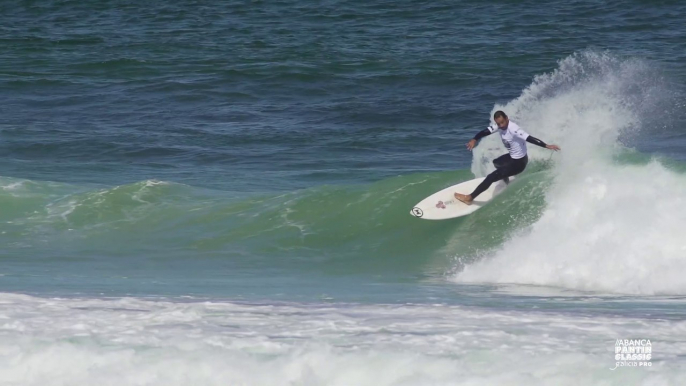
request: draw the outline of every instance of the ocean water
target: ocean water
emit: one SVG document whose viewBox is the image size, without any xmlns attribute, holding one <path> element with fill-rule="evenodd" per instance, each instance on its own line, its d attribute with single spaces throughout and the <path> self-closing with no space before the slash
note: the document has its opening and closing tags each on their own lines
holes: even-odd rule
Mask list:
<svg viewBox="0 0 686 386">
<path fill-rule="evenodd" d="M 170 2 L 24 0 L 0 4 L 0 385 L 681 385 L 686 376 L 686 130 L 682 124 L 686 99 L 686 4 L 676 1 L 456 1 L 180 1 Z M 486 137 L 471 154 L 463 145 L 501 108 L 534 136 L 563 148 L 557 154 L 529 145 L 531 162 L 524 174 L 493 202 L 467 218 L 435 222 L 416 219 L 408 213 L 413 205 L 436 190 L 491 172 L 491 160 L 505 152 L 497 136 Z M 650 339 L 653 357 L 638 367 L 616 365 L 616 340 Z"/>
</svg>

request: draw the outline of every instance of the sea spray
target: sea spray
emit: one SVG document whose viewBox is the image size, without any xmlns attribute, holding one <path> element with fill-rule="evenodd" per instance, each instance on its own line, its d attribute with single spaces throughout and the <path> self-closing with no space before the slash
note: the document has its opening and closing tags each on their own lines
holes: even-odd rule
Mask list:
<svg viewBox="0 0 686 386">
<path fill-rule="evenodd" d="M 667 169 L 656 160 L 631 165 L 619 162 L 617 156 L 627 151 L 621 144 L 621 134 L 641 129 L 644 121 L 651 119 L 649 107 L 661 99 L 659 82 L 645 82 L 653 77 L 649 66 L 642 61 L 621 59 L 608 54 L 587 51 L 562 60 L 558 69 L 550 74 L 538 76 L 521 97 L 495 109 L 503 109 L 531 133 L 549 143 L 558 143 L 563 150 L 554 157 L 551 186 L 545 192 L 545 207 L 539 220 L 524 229 L 513 230 L 509 239 L 476 263 L 465 266 L 454 278 L 460 282 L 516 283 L 555 286 L 584 290 L 640 294 L 685 294 L 686 286 L 679 273 L 686 269 L 686 244 L 682 231 L 686 225 L 686 213 L 682 210 L 686 193 L 686 176 Z M 485 145 L 475 154 L 473 168 L 476 174 L 487 171 L 487 165 L 480 161 L 493 157 L 495 151 Z M 532 159 L 547 157 L 545 151 L 533 148 Z"/>
</svg>

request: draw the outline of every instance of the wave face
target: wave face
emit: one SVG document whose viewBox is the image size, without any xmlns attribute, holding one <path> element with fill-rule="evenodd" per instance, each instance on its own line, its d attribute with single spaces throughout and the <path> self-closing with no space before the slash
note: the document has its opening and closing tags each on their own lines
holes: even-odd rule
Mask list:
<svg viewBox="0 0 686 386">
<path fill-rule="evenodd" d="M 562 60 L 554 72 L 537 77 L 520 97 L 493 110 L 503 109 L 533 135 L 549 143 L 559 144 L 563 150 L 552 156 L 553 166 L 548 172 L 551 182 L 543 194 L 544 203 L 539 218 L 527 225 L 513 228 L 508 239 L 501 245 L 483 254 L 477 262 L 459 265 L 455 280 L 461 282 L 515 283 L 555 286 L 582 290 L 637 294 L 686 294 L 686 284 L 680 276 L 686 266 L 686 242 L 682 234 L 686 224 L 686 212 L 682 210 L 686 193 L 686 178 L 682 172 L 666 166 L 656 158 L 641 157 L 624 145 L 640 134 L 644 138 L 651 133 L 640 132 L 654 126 L 655 121 L 664 122 L 672 95 L 659 73 L 642 61 L 619 58 L 605 53 L 585 51 Z M 489 137 L 475 152 L 472 170 L 479 176 L 489 171 L 487 160 L 494 157 L 495 152 L 490 145 L 497 140 Z M 545 150 L 533 149 L 531 158 L 541 160 L 551 156 Z"/>
<path fill-rule="evenodd" d="M 220 271 L 239 269 L 255 270 L 276 268 L 294 271 L 307 270 L 322 270 L 333 273 L 370 273 L 389 272 L 420 273 L 436 248 L 455 227 L 418 221 L 409 215 L 409 209 L 422 197 L 453 182 L 471 178 L 471 173 L 465 170 L 456 172 L 424 173 L 387 179 L 372 184 L 323 186 L 283 193 L 251 195 L 199 188 L 167 181 L 149 180 L 114 187 L 84 186 L 0 177 L 0 205 L 11 209 L 0 213 L 0 238 L 7 247 L 1 258 L 26 262 L 46 259 L 56 265 L 72 261 L 91 262 L 110 262 L 112 271 L 126 270 L 126 261 L 157 260 L 193 264 L 217 264 L 223 267 Z"/>
<path fill-rule="evenodd" d="M 674 118 L 674 94 L 658 71 L 642 60 L 627 59 L 596 51 L 583 51 L 560 61 L 557 70 L 536 77 L 517 99 L 492 110 L 503 109 L 529 132 L 549 143 L 558 143 L 564 150 L 556 154 L 530 146 L 532 161 L 527 171 L 496 201 L 471 216 L 447 222 L 424 222 L 408 216 L 408 209 L 424 197 L 445 187 L 490 172 L 490 160 L 504 152 L 496 134 L 487 138 L 475 149 L 471 171 L 410 173 L 369 183 L 318 185 L 303 189 L 260 193 L 248 193 L 206 189 L 168 181 L 148 180 L 118 186 L 82 185 L 0 177 L 0 238 L 6 247 L 0 258 L 7 262 L 3 274 L 17 281 L 18 289 L 51 279 L 55 272 L 88 271 L 80 281 L 114 274 L 129 277 L 142 272 L 150 278 L 158 276 L 207 278 L 214 275 L 219 283 L 225 275 L 246 273 L 270 281 L 267 271 L 290 272 L 299 277 L 354 274 L 442 278 L 446 273 L 460 283 L 519 283 L 614 293 L 651 294 L 685 294 L 686 286 L 679 278 L 686 253 L 681 231 L 686 225 L 686 214 L 680 210 L 686 188 L 683 165 L 645 156 L 629 146 Z M 37 277 L 29 262 L 50 262 L 53 272 Z"/>
</svg>

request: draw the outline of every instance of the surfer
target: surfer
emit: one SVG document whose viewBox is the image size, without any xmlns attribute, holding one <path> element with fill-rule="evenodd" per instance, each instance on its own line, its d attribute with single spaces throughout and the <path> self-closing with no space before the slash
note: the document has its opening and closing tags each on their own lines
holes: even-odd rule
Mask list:
<svg viewBox="0 0 686 386">
<path fill-rule="evenodd" d="M 468 150 L 472 150 L 477 144 L 478 140 L 497 131 L 500 133 L 502 142 L 509 152 L 493 160 L 496 170 L 488 175 L 474 190 L 471 194 L 454 193 L 455 198 L 469 205 L 477 196 L 490 187 L 491 184 L 499 180 L 503 180 L 507 183 L 510 181 L 508 177 L 516 175 L 524 171 L 528 161 L 526 142 L 534 144 L 552 150 L 557 151 L 561 149 L 556 145 L 548 145 L 542 141 L 528 134 L 515 123 L 509 120 L 506 114 L 502 111 L 496 111 L 494 117 L 497 127 L 491 126 L 481 131 L 472 139 L 466 145 Z"/>
</svg>

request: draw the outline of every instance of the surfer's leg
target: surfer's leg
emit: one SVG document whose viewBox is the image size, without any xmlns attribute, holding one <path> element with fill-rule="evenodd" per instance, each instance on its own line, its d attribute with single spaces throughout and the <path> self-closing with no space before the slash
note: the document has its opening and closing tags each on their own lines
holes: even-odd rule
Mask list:
<svg viewBox="0 0 686 386">
<path fill-rule="evenodd" d="M 472 200 L 479 196 L 481 193 L 489 188 L 491 184 L 506 177 L 507 177 L 505 168 L 500 168 L 489 174 L 475 189 L 470 195 Z"/>
<path fill-rule="evenodd" d="M 528 163 L 528 155 L 523 156 L 525 157 L 519 159 L 513 160 L 513 161 L 510 165 L 507 171 L 507 175 L 508 177 L 516 175 L 522 173 L 525 169 Z"/>
<path fill-rule="evenodd" d="M 512 161 L 504 167 L 500 169 L 503 173 L 503 181 L 507 184 L 509 184 L 509 177 L 511 177 L 521 173 L 524 171 L 528 162 L 528 156 L 524 156 L 523 158 L 517 159 L 512 159 Z"/>
<path fill-rule="evenodd" d="M 509 153 L 499 156 L 498 157 L 492 161 L 495 168 L 498 169 L 505 167 L 506 165 L 512 161 L 512 159 Z"/>
<path fill-rule="evenodd" d="M 508 153 L 500 157 L 496 158 L 493 162 L 496 167 L 496 170 L 488 175 L 475 189 L 470 195 L 466 195 L 459 193 L 454 194 L 455 198 L 467 204 L 471 204 L 476 197 L 489 188 L 491 184 L 500 180 L 504 180 L 505 183 L 509 183 L 509 177 L 521 173 L 524 169 L 528 160 L 526 156 L 522 159 L 513 160 Z"/>
<path fill-rule="evenodd" d="M 495 166 L 496 170 L 501 169 L 509 169 L 512 165 L 512 164 L 515 160 L 512 159 L 509 153 L 507 153 L 493 160 L 493 165 Z M 509 179 L 507 176 L 503 178 L 503 180 L 506 184 L 509 183 Z"/>
</svg>

